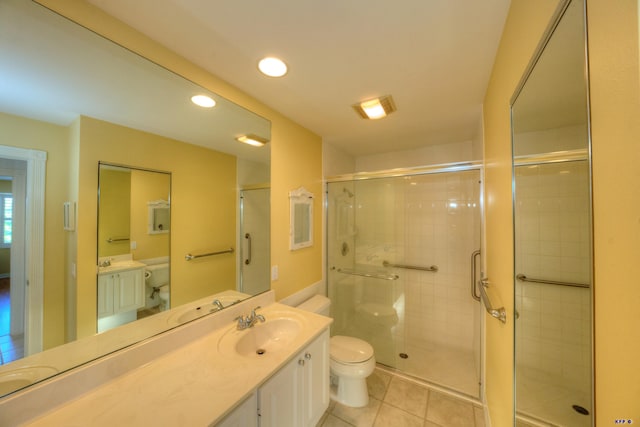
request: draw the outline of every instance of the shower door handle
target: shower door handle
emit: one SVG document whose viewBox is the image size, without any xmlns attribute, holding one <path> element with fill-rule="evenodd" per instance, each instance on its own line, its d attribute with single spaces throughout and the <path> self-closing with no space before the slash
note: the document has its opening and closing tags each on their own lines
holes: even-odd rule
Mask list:
<svg viewBox="0 0 640 427">
<path fill-rule="evenodd" d="M 252 249 L 251 246 L 252 243 L 250 234 L 246 232 L 245 237 L 248 242 L 248 256 L 244 263 L 246 264 L 244 265 L 249 265 L 251 262 Z"/>
<path fill-rule="evenodd" d="M 476 264 L 477 264 L 476 259 L 480 256 L 481 252 L 480 250 L 477 250 L 472 253 L 471 258 L 471 297 L 477 301 L 481 301 L 481 296 L 477 292 L 477 278 L 476 280 L 477 275 Z"/>
</svg>

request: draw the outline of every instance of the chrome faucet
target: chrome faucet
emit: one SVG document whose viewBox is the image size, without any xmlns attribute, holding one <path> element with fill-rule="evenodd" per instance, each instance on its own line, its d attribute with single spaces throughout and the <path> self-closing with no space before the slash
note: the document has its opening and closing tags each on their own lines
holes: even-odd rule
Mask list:
<svg viewBox="0 0 640 427">
<path fill-rule="evenodd" d="M 264 316 L 260 314 L 256 314 L 256 310 L 260 309 L 262 307 L 258 306 L 251 311 L 250 315 L 245 317 L 241 315 L 235 318 L 237 322 L 237 330 L 242 330 L 253 327 L 258 321 L 263 322 L 266 320 Z"/>
<path fill-rule="evenodd" d="M 217 310 L 222 310 L 224 307 L 222 303 L 217 299 L 215 299 L 212 301 L 212 305 L 214 305 L 219 309 Z"/>
<path fill-rule="evenodd" d="M 111 264 L 111 260 L 109 259 L 107 259 L 99 263 L 99 267 L 109 267 Z"/>
</svg>

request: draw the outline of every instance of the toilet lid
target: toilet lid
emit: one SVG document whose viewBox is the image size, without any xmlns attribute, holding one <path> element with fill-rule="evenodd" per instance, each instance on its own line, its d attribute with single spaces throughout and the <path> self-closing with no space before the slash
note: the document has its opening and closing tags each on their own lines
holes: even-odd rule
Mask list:
<svg viewBox="0 0 640 427">
<path fill-rule="evenodd" d="M 373 357 L 374 352 L 372 346 L 367 342 L 357 338 L 337 335 L 330 338 L 330 357 L 335 360 L 342 363 L 357 363 L 365 361 Z"/>
<path fill-rule="evenodd" d="M 380 304 L 376 303 L 364 303 L 357 306 L 356 310 L 366 313 L 375 317 L 392 317 L 397 315 L 396 311 L 394 307 Z"/>
</svg>

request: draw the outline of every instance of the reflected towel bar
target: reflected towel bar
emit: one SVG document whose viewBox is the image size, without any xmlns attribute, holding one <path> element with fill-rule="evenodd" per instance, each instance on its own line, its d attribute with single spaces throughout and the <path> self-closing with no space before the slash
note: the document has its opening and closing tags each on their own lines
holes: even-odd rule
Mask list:
<svg viewBox="0 0 640 427">
<path fill-rule="evenodd" d="M 578 283 L 567 282 L 539 279 L 529 278 L 523 274 L 519 274 L 515 276 L 519 281 L 537 283 L 556 285 L 563 286 L 585 288 L 590 288 L 590 284 Z"/>
<path fill-rule="evenodd" d="M 233 247 L 229 248 L 229 249 L 221 251 L 202 254 L 197 255 L 187 254 L 184 258 L 188 261 L 198 258 L 211 256 L 223 254 L 231 253 L 235 252 Z"/>
<path fill-rule="evenodd" d="M 487 312 L 493 317 L 497 319 L 503 323 L 506 323 L 506 310 L 502 307 L 495 309 L 492 304 L 486 291 L 489 283 L 487 279 L 481 279 L 479 289 L 480 287 L 480 293 L 481 299 L 485 306 Z"/>
<path fill-rule="evenodd" d="M 128 241 L 131 239 L 129 238 L 108 238 L 106 241 L 109 243 L 119 242 Z"/>
<path fill-rule="evenodd" d="M 392 264 L 385 260 L 382 264 L 385 267 L 395 268 L 410 269 L 424 271 L 438 272 L 438 266 L 434 265 L 427 267 L 415 266 L 399 264 Z"/>
<path fill-rule="evenodd" d="M 391 281 L 399 279 L 399 275 L 394 275 L 380 274 L 370 273 L 358 272 L 354 270 L 332 267 L 332 269 L 340 273 L 351 275 L 360 276 L 379 279 L 385 280 L 389 280 Z"/>
</svg>

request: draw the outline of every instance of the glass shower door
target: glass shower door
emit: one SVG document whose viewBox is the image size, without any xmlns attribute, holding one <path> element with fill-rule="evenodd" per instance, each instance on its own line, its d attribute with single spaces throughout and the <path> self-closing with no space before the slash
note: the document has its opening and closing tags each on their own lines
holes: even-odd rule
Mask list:
<svg viewBox="0 0 640 427">
<path fill-rule="evenodd" d="M 479 170 L 463 171 L 330 183 L 328 187 L 328 237 L 329 295 L 332 299 L 333 333 L 360 337 L 373 345 L 378 362 L 411 375 L 473 397 L 479 397 L 480 349 L 480 306 L 470 293 L 470 256 L 480 245 Z"/>
</svg>

